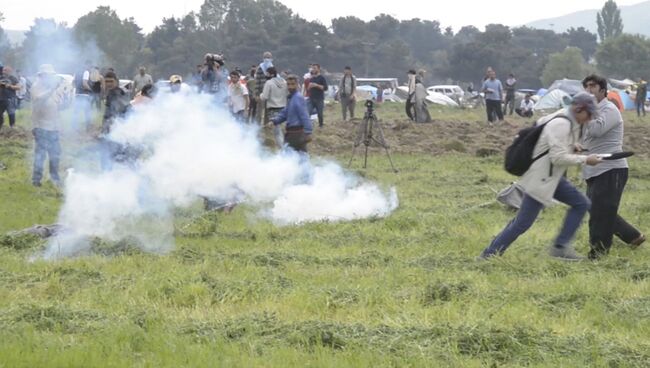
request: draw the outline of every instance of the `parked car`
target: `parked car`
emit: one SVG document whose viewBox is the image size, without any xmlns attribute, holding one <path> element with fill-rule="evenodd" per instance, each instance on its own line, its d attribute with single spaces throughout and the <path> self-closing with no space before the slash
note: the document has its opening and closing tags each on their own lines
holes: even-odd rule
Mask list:
<svg viewBox="0 0 650 368">
<path fill-rule="evenodd" d="M 460 101 L 463 97 L 465 93 L 461 87 L 457 85 L 436 85 L 427 88 L 427 92 L 430 93 L 434 92 L 443 94 L 455 101 Z"/>
</svg>

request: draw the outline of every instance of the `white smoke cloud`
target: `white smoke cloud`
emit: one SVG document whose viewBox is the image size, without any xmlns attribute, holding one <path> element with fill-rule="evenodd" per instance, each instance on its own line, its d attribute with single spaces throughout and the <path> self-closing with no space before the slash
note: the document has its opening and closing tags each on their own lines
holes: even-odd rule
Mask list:
<svg viewBox="0 0 650 368">
<path fill-rule="evenodd" d="M 114 141 L 144 148 L 144 152 L 134 167 L 121 166 L 104 173 L 70 172 L 66 181 L 65 198 L 58 220 L 68 231 L 53 240 L 44 254 L 46 259 L 68 256 L 87 250 L 89 237 L 117 240 L 126 237 L 140 239 L 146 251 L 163 252 L 173 247 L 173 230 L 171 210 L 175 207 L 187 207 L 203 196 L 228 201 L 235 198 L 261 207 L 260 215 L 279 225 L 299 224 L 318 221 L 341 221 L 389 215 L 399 205 L 395 189 L 385 192 L 373 183 L 365 182 L 342 169 L 338 164 L 332 162 L 312 165 L 308 159 L 290 150 L 272 153 L 260 144 L 256 128 L 234 122 L 225 110 L 214 107 L 206 95 L 161 95 L 151 104 L 132 113 L 126 120 L 116 123 L 111 134 Z"/>
</svg>

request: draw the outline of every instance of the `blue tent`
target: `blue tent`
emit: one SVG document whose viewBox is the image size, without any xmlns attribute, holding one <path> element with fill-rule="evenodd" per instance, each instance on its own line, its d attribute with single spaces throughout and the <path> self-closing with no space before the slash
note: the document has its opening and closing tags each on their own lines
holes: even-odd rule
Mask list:
<svg viewBox="0 0 650 368">
<path fill-rule="evenodd" d="M 375 87 L 367 85 L 361 85 L 363 86 L 358 86 L 357 89 L 358 90 L 370 93 L 375 100 L 377 97 L 377 93 L 378 89 Z"/>
<path fill-rule="evenodd" d="M 541 97 L 545 96 L 547 94 L 548 90 L 543 88 L 541 88 L 537 91 L 537 95 Z"/>
<path fill-rule="evenodd" d="M 636 107 L 635 103 L 629 95 L 628 93 L 627 93 L 623 90 L 614 90 L 617 91 L 620 97 L 623 104 L 625 110 L 632 110 L 636 109 Z"/>
</svg>

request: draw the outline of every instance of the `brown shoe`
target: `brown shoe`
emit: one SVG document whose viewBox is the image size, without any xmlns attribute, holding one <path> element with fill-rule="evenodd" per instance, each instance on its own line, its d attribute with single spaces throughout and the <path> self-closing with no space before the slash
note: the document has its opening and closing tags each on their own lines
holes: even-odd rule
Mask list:
<svg viewBox="0 0 650 368">
<path fill-rule="evenodd" d="M 634 249 L 638 248 L 638 247 L 646 241 L 646 239 L 645 235 L 641 234 L 641 235 L 630 243 L 631 247 Z"/>
</svg>

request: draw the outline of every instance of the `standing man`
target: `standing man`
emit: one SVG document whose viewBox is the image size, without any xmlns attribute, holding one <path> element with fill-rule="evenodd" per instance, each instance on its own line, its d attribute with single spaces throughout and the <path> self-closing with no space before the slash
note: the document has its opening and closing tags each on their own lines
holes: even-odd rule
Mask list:
<svg viewBox="0 0 650 368">
<path fill-rule="evenodd" d="M 17 77 L 19 84 L 20 88 L 16 93 L 16 109 L 18 110 L 21 108 L 22 102 L 27 96 L 28 90 L 28 82 L 27 80 L 22 73 L 21 70 L 17 70 Z"/>
<path fill-rule="evenodd" d="M 628 178 L 628 164 L 626 159 L 621 159 L 604 162 L 596 167 L 583 167 L 583 176 L 587 182 L 587 195 L 592 203 L 589 222 L 589 229 L 591 250 L 589 254 L 589 259 L 596 259 L 608 253 L 611 247 L 614 233 L 624 241 L 636 248 L 645 241 L 644 235 L 618 215 L 618 211 L 623 192 Z M 607 79 L 596 75 L 590 75 L 583 80 L 583 86 L 590 93 L 595 96 L 598 102 L 598 117 L 587 124 L 583 142 L 589 153 L 596 154 L 623 152 L 624 123 L 620 112 L 614 104 L 607 99 Z"/>
<path fill-rule="evenodd" d="M 269 67 L 268 72 L 271 77 L 265 84 L 261 98 L 261 99 L 265 104 L 267 108 L 267 113 L 271 121 L 286 107 L 287 103 L 288 90 L 286 81 L 281 77 L 279 76 L 275 67 Z M 280 126 L 274 126 L 274 134 L 277 146 L 282 148 L 284 141 Z"/>
<path fill-rule="evenodd" d="M 507 80 L 506 79 L 505 90 L 506 94 L 504 107 L 503 112 L 505 114 L 509 111 L 509 115 L 513 115 L 513 111 L 515 107 L 515 97 L 516 85 L 517 81 L 515 78 L 514 74 L 510 73 Z"/>
<path fill-rule="evenodd" d="M 238 122 L 244 123 L 246 119 L 245 113 L 248 111 L 249 93 L 245 84 L 242 83 L 240 75 L 238 71 L 232 71 L 230 74 L 230 83 L 228 87 L 228 105 L 231 113 Z"/>
<path fill-rule="evenodd" d="M 426 98 L 428 94 L 424 85 L 425 71 L 422 69 L 420 69 L 415 79 L 415 92 L 414 96 L 415 104 L 415 121 L 418 123 L 427 123 L 432 121 L 428 108 Z"/>
<path fill-rule="evenodd" d="M 261 100 L 261 95 L 263 91 L 265 83 L 270 78 L 268 73 L 268 69 L 273 66 L 273 58 L 272 53 L 268 51 L 263 53 L 263 61 L 259 65 L 256 70 L 255 77 L 255 88 L 256 110 L 256 120 L 261 124 L 265 125 L 269 122 L 266 112 L 266 107 Z"/>
<path fill-rule="evenodd" d="M 581 129 L 595 116 L 597 109 L 596 102 L 593 96 L 585 92 L 575 95 L 572 104 L 565 109 L 540 119 L 537 124 L 546 124 L 535 147 L 533 157 L 539 157 L 522 177 L 519 184 L 525 192 L 520 209 L 515 217 L 480 255 L 480 260 L 495 256 L 501 256 L 516 239 L 530 228 L 543 208 L 552 204 L 554 199 L 570 206 L 562 228 L 549 252 L 552 257 L 572 261 L 583 259 L 575 251 L 571 245 L 572 240 L 590 206 L 590 201 L 566 179 L 565 174 L 568 167 L 575 165 L 598 165 L 602 160 L 595 154 L 588 156 L 575 154 L 575 147 L 579 140 Z"/>
<path fill-rule="evenodd" d="M 307 145 L 312 139 L 312 132 L 313 130 L 312 123 L 308 114 L 305 101 L 299 90 L 299 86 L 298 77 L 294 75 L 287 76 L 287 87 L 289 92 L 289 96 L 287 106 L 282 110 L 278 114 L 272 121 L 275 126 L 286 122 L 286 126 L 285 141 L 290 147 L 299 152 L 307 153 Z"/>
<path fill-rule="evenodd" d="M 103 171 L 112 169 L 113 162 L 126 162 L 128 158 L 126 148 L 122 145 L 111 140 L 107 137 L 110 133 L 113 125 L 117 119 L 124 117 L 130 105 L 130 99 L 127 92 L 123 89 L 119 87 L 119 80 L 117 76 L 114 72 L 110 71 L 104 75 L 104 82 L 106 90 L 105 109 L 103 117 L 101 133 L 102 149 L 101 166 Z"/>
<path fill-rule="evenodd" d="M 15 127 L 16 119 L 15 113 L 16 109 L 16 93 L 21 89 L 19 81 L 16 77 L 11 74 L 12 70 L 8 67 L 4 67 L 0 62 L 0 130 L 4 123 L 4 114 L 6 111 L 9 118 L 10 127 Z"/>
<path fill-rule="evenodd" d="M 318 117 L 319 127 L 323 127 L 324 123 L 324 105 L 325 93 L 328 89 L 328 85 L 326 79 L 321 74 L 321 69 L 319 64 L 313 64 L 312 73 L 309 85 L 309 112 L 316 110 L 316 112 Z"/>
<path fill-rule="evenodd" d="M 339 93 L 340 101 L 342 109 L 342 117 L 344 121 L 347 121 L 347 114 L 349 110 L 351 120 L 354 119 L 354 115 L 356 100 L 355 94 L 356 92 L 356 77 L 352 73 L 351 67 L 347 66 L 344 69 L 344 75 L 339 86 Z"/>
<path fill-rule="evenodd" d="M 411 121 L 415 121 L 415 102 L 416 82 L 417 78 L 416 77 L 417 72 L 412 69 L 408 71 L 407 76 L 408 80 L 407 84 L 408 88 L 408 95 L 407 100 L 405 105 L 406 113 L 408 117 Z"/>
<path fill-rule="evenodd" d="M 646 115 L 645 104 L 647 97 L 647 83 L 643 79 L 639 79 L 639 84 L 638 82 L 635 103 L 638 117 L 640 117 L 642 111 L 644 118 Z"/>
<path fill-rule="evenodd" d="M 92 103 L 92 88 L 90 84 L 90 74 L 92 66 L 91 62 L 89 60 L 85 62 L 85 66 L 74 75 L 75 95 L 73 117 L 73 125 L 79 129 L 79 115 L 83 115 L 83 124 L 86 129 L 90 128 L 92 113 L 91 105 Z"/>
<path fill-rule="evenodd" d="M 518 116 L 529 118 L 533 116 L 534 110 L 534 103 L 531 99 L 531 98 L 530 94 L 526 94 L 525 98 L 521 101 L 520 107 L 515 110 Z"/>
<path fill-rule="evenodd" d="M 249 92 L 249 102 L 248 117 L 247 122 L 252 124 L 255 120 L 256 114 L 257 102 L 255 97 L 256 87 L 256 80 L 255 78 L 257 67 L 256 65 L 252 65 L 249 71 L 249 75 L 247 77 L 247 88 Z"/>
<path fill-rule="evenodd" d="M 58 172 L 61 150 L 59 136 L 59 105 L 63 102 L 64 86 L 61 78 L 57 76 L 52 65 L 46 64 L 40 66 L 36 81 L 31 89 L 33 134 L 35 141 L 35 148 L 32 184 L 39 188 L 43 177 L 44 163 L 47 155 L 49 159 L 49 172 L 51 181 L 58 187 L 62 184 Z"/>
<path fill-rule="evenodd" d="M 144 66 L 139 67 L 139 73 L 134 77 L 133 82 L 133 96 L 137 95 L 142 89 L 146 85 L 152 84 L 154 83 L 151 75 L 147 74 Z"/>
<path fill-rule="evenodd" d="M 287 83 L 283 78 L 279 76 L 275 67 L 270 67 L 267 72 L 271 78 L 265 84 L 261 96 L 261 100 L 265 103 L 270 120 L 272 120 L 286 107 L 287 103 L 288 90 Z"/>
<path fill-rule="evenodd" d="M 488 70 L 488 78 L 483 82 L 482 91 L 485 95 L 486 103 L 486 109 L 489 125 L 493 125 L 494 121 L 496 115 L 500 123 L 503 121 L 503 114 L 501 106 L 503 98 L 503 87 L 501 81 L 496 78 L 496 72 L 490 68 Z"/>
</svg>

